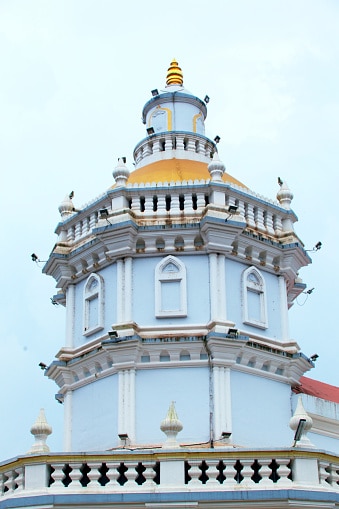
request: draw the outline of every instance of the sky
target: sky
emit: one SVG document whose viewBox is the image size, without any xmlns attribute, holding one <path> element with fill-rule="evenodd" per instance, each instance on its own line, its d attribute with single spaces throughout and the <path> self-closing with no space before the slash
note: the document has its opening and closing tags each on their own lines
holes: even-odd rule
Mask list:
<svg viewBox="0 0 339 509">
<path fill-rule="evenodd" d="M 312 254 L 313 264 L 299 272 L 309 289 L 316 288 L 311 295 L 301 295 L 290 311 L 290 334 L 306 355 L 319 354 L 316 367 L 306 375 L 339 387 L 338 363 L 339 353 L 337 325 L 339 276 L 336 266 L 339 243 L 334 209 L 337 203 L 339 158 L 338 145 L 339 121 L 339 3 L 335 0 L 216 0 L 211 4 L 198 0 L 186 0 L 155 4 L 148 0 L 90 0 L 0 0 L 0 143 L 2 242 L 1 256 L 0 347 L 3 417 L 0 421 L 0 459 L 26 453 L 35 440 L 29 431 L 42 406 L 54 431 L 47 441 L 52 451 L 62 451 L 62 407 L 54 399 L 57 388 L 38 367 L 40 361 L 49 364 L 64 343 L 65 311 L 62 306 L 52 306 L 50 298 L 55 292 L 53 279 L 42 274 L 40 266 L 31 261 L 31 253 L 36 252 L 41 260 L 46 260 L 56 241 L 54 230 L 60 218 L 57 206 L 73 190 L 75 207 L 80 207 L 105 191 L 113 184 L 112 172 L 119 157 L 126 156 L 131 171 L 133 148 L 145 135 L 140 112 L 154 88 L 163 89 L 168 66 L 175 56 L 183 70 L 185 87 L 199 97 L 210 96 L 205 134 L 211 138 L 220 135 L 219 154 L 229 173 L 263 196 L 274 199 L 278 190 L 277 176 L 287 182 L 294 195 L 292 206 L 299 219 L 295 229 L 308 250 L 321 240 L 323 249 Z"/>
</svg>

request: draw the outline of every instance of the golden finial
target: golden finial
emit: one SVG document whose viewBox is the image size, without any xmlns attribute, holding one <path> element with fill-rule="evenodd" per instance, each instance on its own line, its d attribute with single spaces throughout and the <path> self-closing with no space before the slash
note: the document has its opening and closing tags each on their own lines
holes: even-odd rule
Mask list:
<svg viewBox="0 0 339 509">
<path fill-rule="evenodd" d="M 183 73 L 176 60 L 174 59 L 173 59 L 168 69 L 166 81 L 166 85 L 183 85 Z"/>
</svg>

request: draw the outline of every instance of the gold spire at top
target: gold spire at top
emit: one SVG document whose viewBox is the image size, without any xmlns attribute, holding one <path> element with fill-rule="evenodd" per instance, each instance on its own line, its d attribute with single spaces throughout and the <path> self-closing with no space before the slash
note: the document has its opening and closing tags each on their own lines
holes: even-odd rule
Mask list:
<svg viewBox="0 0 339 509">
<path fill-rule="evenodd" d="M 166 81 L 166 85 L 183 85 L 183 73 L 176 60 L 174 59 L 173 59 L 168 69 Z"/>
</svg>

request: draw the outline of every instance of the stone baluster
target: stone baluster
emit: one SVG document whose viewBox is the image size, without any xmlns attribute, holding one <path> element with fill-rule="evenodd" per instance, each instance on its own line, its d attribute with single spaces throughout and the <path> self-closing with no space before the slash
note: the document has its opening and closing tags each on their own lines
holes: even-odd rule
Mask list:
<svg viewBox="0 0 339 509">
<path fill-rule="evenodd" d="M 261 467 L 259 471 L 259 475 L 261 476 L 261 481 L 260 479 L 259 485 L 263 487 L 272 487 L 273 483 L 272 479 L 270 479 L 271 473 L 272 475 L 272 469 L 268 466 L 272 463 L 272 459 L 268 458 L 260 458 L 259 463 Z"/>
<path fill-rule="evenodd" d="M 184 137 L 181 135 L 177 135 L 176 138 L 176 149 L 179 150 L 184 150 Z"/>
<path fill-rule="evenodd" d="M 205 146 L 204 141 L 203 143 L 200 139 L 198 142 L 197 152 L 200 154 L 204 154 L 205 156 Z"/>
<path fill-rule="evenodd" d="M 289 466 L 287 466 L 291 463 L 289 458 L 278 458 L 280 459 L 276 460 L 279 466 L 277 470 L 277 473 L 279 477 L 278 483 L 281 484 L 291 484 L 292 481 L 290 480 L 288 476 L 290 475 L 291 471 Z"/>
<path fill-rule="evenodd" d="M 81 234 L 81 226 L 80 221 L 78 221 L 75 226 L 74 239 L 74 240 L 78 240 L 80 238 Z"/>
<path fill-rule="evenodd" d="M 254 215 L 255 219 L 256 227 L 260 232 L 266 233 L 266 229 L 264 225 L 264 220 L 263 211 L 261 208 L 257 207 L 255 207 L 254 211 Z"/>
<path fill-rule="evenodd" d="M 273 215 L 273 226 L 275 234 L 279 237 L 281 236 L 283 228 L 282 227 L 282 221 L 280 216 L 275 215 L 274 217 Z"/>
<path fill-rule="evenodd" d="M 71 479 L 72 488 L 73 487 L 79 487 L 81 486 L 80 481 L 83 475 L 81 471 L 81 469 L 83 465 L 82 463 L 71 463 L 70 466 L 72 470 L 69 475 Z"/>
<path fill-rule="evenodd" d="M 51 476 L 54 481 L 52 485 L 53 489 L 56 488 L 63 488 L 65 487 L 62 481 L 64 480 L 65 476 L 64 470 L 65 464 L 63 463 L 59 463 L 57 464 L 53 464 L 52 467 L 54 470 Z"/>
<path fill-rule="evenodd" d="M 220 472 L 217 468 L 217 467 L 219 463 L 219 459 L 210 459 L 207 464 L 208 464 L 207 476 L 208 476 L 207 486 L 210 487 L 219 487 L 220 485 L 219 480 L 218 482 L 217 478 Z"/>
<path fill-rule="evenodd" d="M 143 157 L 145 157 L 152 154 L 153 152 L 153 148 L 152 143 L 147 143 L 143 148 Z"/>
<path fill-rule="evenodd" d="M 173 150 L 173 141 L 171 137 L 167 137 L 165 141 L 165 151 Z"/>
<path fill-rule="evenodd" d="M 120 487 L 120 485 L 117 481 L 120 475 L 118 469 L 120 466 L 120 462 L 108 462 L 107 461 L 106 466 L 108 469 L 107 474 L 106 474 L 109 479 L 109 481 L 106 485 L 106 487 L 116 487 L 114 488 Z"/>
<path fill-rule="evenodd" d="M 331 463 L 329 466 L 329 470 L 330 470 L 329 474 L 329 478 L 330 484 L 332 487 L 337 487 L 339 482 L 339 465 L 338 465 Z"/>
<path fill-rule="evenodd" d="M 153 146 L 153 154 L 155 154 L 161 151 L 161 141 L 157 139 L 157 140 L 154 141 Z"/>
<path fill-rule="evenodd" d="M 171 214 L 179 214 L 180 212 L 179 199 L 179 195 L 177 194 L 172 194 L 171 197 Z"/>
<path fill-rule="evenodd" d="M 225 468 L 223 474 L 226 478 L 224 481 L 223 485 L 225 488 L 233 486 L 237 484 L 237 482 L 235 478 L 236 474 L 237 473 L 235 468 L 234 467 L 235 460 L 234 459 L 226 460 L 228 459 L 223 459 L 223 464 L 224 462 Z"/>
<path fill-rule="evenodd" d="M 165 195 L 163 194 L 159 195 L 158 194 L 157 212 L 160 213 L 166 213 L 166 202 Z"/>
<path fill-rule="evenodd" d="M 129 469 L 125 472 L 124 476 L 125 475 L 127 479 L 127 481 L 124 486 L 127 488 L 131 488 L 135 483 L 136 477 L 137 479 L 138 474 L 136 470 L 138 463 L 139 462 L 125 462 L 125 466 Z"/>
<path fill-rule="evenodd" d="M 205 207 L 205 198 L 204 193 L 197 193 L 197 210 L 201 209 Z"/>
<path fill-rule="evenodd" d="M 184 196 L 184 206 L 185 214 L 190 214 L 194 212 L 195 212 L 193 208 L 192 193 L 186 193 Z"/>
<path fill-rule="evenodd" d="M 272 214 L 268 211 L 266 211 L 265 218 L 265 222 L 266 230 L 269 235 L 274 235 L 275 233 L 273 225 L 273 218 Z"/>
<path fill-rule="evenodd" d="M 251 479 L 254 473 L 254 472 L 251 466 L 252 465 L 254 460 L 252 459 L 244 458 L 240 460 L 243 467 L 241 471 L 241 475 L 243 476 L 243 481 L 242 479 L 241 484 L 242 486 L 246 486 L 253 485 L 253 480 Z"/>
<path fill-rule="evenodd" d="M 6 477 L 7 477 L 4 482 L 4 490 L 7 489 L 6 492 L 13 492 L 15 488 L 15 472 L 16 471 L 12 470 L 5 473 Z"/>
<path fill-rule="evenodd" d="M 131 206 L 131 210 L 134 212 L 140 212 L 140 201 L 139 196 L 133 195 Z"/>
<path fill-rule="evenodd" d="M 195 141 L 194 139 L 190 137 L 188 140 L 187 147 L 186 147 L 188 151 L 196 153 L 195 152 L 196 150 Z"/>
<path fill-rule="evenodd" d="M 96 462 L 92 462 L 88 465 L 90 467 L 90 471 L 87 475 L 90 480 L 90 485 L 93 486 L 98 486 L 98 479 L 100 478 L 101 474 L 99 471 L 99 467 L 100 469 L 102 465 L 102 463 Z"/>
<path fill-rule="evenodd" d="M 330 479 L 330 475 L 329 472 L 325 469 L 328 469 L 330 465 L 329 465 L 328 461 L 321 461 L 321 459 L 318 463 L 319 477 L 320 484 L 328 488 L 329 484 L 327 480 L 329 477 Z"/>
<path fill-rule="evenodd" d="M 201 463 L 201 460 L 189 460 L 189 464 L 191 467 L 188 473 L 191 478 L 189 482 L 189 487 L 199 486 L 200 487 L 202 486 L 201 482 L 199 479 L 202 473 L 201 469 L 199 467 Z"/>
<path fill-rule="evenodd" d="M 95 229 L 97 218 L 96 214 L 95 212 L 90 215 L 89 228 L 90 232 L 94 227 Z"/>
<path fill-rule="evenodd" d="M 245 206 L 245 216 L 247 224 L 247 226 L 251 228 L 255 228 L 256 226 L 256 224 L 254 218 L 254 210 L 252 205 L 246 203 Z"/>
<path fill-rule="evenodd" d="M 145 197 L 145 214 L 152 215 L 154 214 L 153 207 L 153 196 L 147 195 Z"/>
<path fill-rule="evenodd" d="M 243 201 L 241 200 L 239 200 L 238 205 L 238 211 L 239 215 L 242 215 L 240 216 L 245 217 L 245 205 Z"/>
<path fill-rule="evenodd" d="M 141 464 L 147 469 L 143 472 L 143 476 L 144 476 L 146 480 L 143 484 L 142 486 L 148 489 L 150 488 L 148 487 L 154 487 L 154 482 L 155 472 L 153 468 L 154 467 L 154 463 L 150 461 L 145 461 Z"/>
<path fill-rule="evenodd" d="M 16 476 L 15 481 L 16 487 L 17 485 L 16 490 L 23 490 L 24 488 L 24 469 L 23 467 L 19 467 L 15 469 Z"/>
<path fill-rule="evenodd" d="M 74 238 L 74 227 L 72 226 L 68 228 L 67 233 L 67 241 L 69 242 L 73 242 Z"/>
</svg>

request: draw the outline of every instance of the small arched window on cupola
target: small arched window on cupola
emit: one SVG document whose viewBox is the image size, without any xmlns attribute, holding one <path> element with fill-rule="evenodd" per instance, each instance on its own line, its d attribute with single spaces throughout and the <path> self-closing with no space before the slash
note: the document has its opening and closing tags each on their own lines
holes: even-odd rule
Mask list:
<svg viewBox="0 0 339 509">
<path fill-rule="evenodd" d="M 168 256 L 160 261 L 155 268 L 155 314 L 157 318 L 172 317 L 183 317 L 187 316 L 187 302 L 186 279 L 186 267 L 179 259 L 173 256 Z"/>
<path fill-rule="evenodd" d="M 268 328 L 265 280 L 259 270 L 254 267 L 250 267 L 243 272 L 242 280 L 243 298 L 243 323 L 263 329 Z"/>
<path fill-rule="evenodd" d="M 104 282 L 101 276 L 92 273 L 87 280 L 84 287 L 83 298 L 83 335 L 88 336 L 104 328 L 104 310 L 103 306 L 104 296 Z"/>
</svg>

